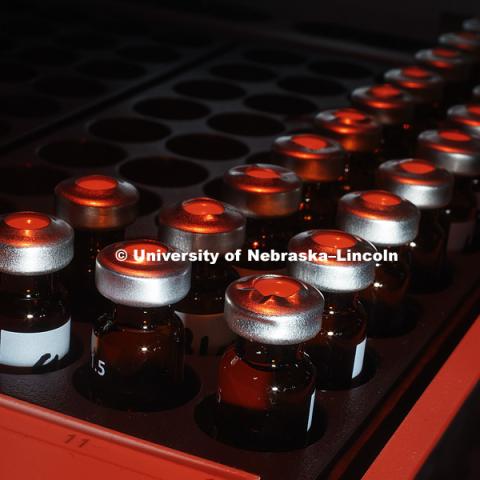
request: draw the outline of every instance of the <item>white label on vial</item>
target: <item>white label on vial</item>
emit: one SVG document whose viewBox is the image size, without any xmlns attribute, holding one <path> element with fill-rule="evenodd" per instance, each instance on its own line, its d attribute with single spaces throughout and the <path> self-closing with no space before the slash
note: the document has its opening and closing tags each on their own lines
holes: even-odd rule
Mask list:
<svg viewBox="0 0 480 480">
<path fill-rule="evenodd" d="M 311 396 L 309 409 L 309 413 L 307 425 L 307 431 L 309 431 L 311 427 L 312 423 L 314 409 L 315 399 L 315 391 L 314 391 Z"/>
<path fill-rule="evenodd" d="M 461 251 L 470 244 L 473 238 L 475 227 L 475 220 L 470 220 L 465 222 L 453 222 L 450 224 L 447 248 L 448 251 L 455 252 Z"/>
<path fill-rule="evenodd" d="M 366 339 L 364 339 L 361 343 L 356 346 L 352 375 L 352 379 L 359 375 L 361 372 L 363 368 L 364 357 L 366 344 Z"/>
<path fill-rule="evenodd" d="M 65 324 L 57 328 L 48 331 L 27 333 L 25 332 L 16 332 L 0 330 L 0 364 L 17 367 L 29 367 L 46 365 L 55 360 L 61 359 L 68 353 L 70 344 L 70 337 L 71 323 L 69 319 Z"/>
</svg>

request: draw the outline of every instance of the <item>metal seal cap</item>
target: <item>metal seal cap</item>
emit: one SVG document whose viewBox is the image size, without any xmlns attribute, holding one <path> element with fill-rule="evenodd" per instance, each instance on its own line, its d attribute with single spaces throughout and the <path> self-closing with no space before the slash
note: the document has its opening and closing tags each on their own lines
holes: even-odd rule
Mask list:
<svg viewBox="0 0 480 480">
<path fill-rule="evenodd" d="M 284 275 L 265 274 L 244 277 L 230 284 L 226 291 L 225 302 L 225 319 L 231 330 L 238 335 L 251 341 L 272 345 L 293 345 L 302 343 L 316 336 L 320 332 L 324 301 L 323 295 L 314 287 L 300 281 Z"/>
<path fill-rule="evenodd" d="M 480 85 L 475 86 L 472 93 L 473 99 L 476 103 L 480 103 Z"/>
<path fill-rule="evenodd" d="M 438 74 L 428 70 L 422 66 L 412 65 L 404 67 L 389 70 L 384 74 L 385 81 L 389 82 L 399 88 L 408 92 L 411 96 L 415 104 L 425 104 L 439 101 L 443 95 L 444 82 L 443 78 Z"/>
<path fill-rule="evenodd" d="M 178 203 L 163 209 L 159 215 L 159 239 L 165 243 L 181 251 L 187 252 L 196 251 L 202 249 L 223 254 L 234 250 L 243 246 L 245 235 L 245 217 L 232 206 L 207 197 L 198 197 Z"/>
<path fill-rule="evenodd" d="M 414 204 L 390 192 L 382 190 L 371 190 L 348 193 L 339 200 L 337 215 L 337 226 L 347 232 L 361 237 L 377 246 L 400 246 L 414 240 L 417 235 L 420 216 L 420 212 Z"/>
<path fill-rule="evenodd" d="M 415 59 L 420 63 L 424 65 L 429 69 L 433 70 L 442 75 L 443 78 L 448 82 L 458 82 L 466 80 L 469 75 L 472 63 L 471 58 L 454 49 L 445 47 L 436 47 L 436 48 L 420 50 L 415 55 Z"/>
<path fill-rule="evenodd" d="M 382 136 L 382 127 L 373 117 L 357 109 L 345 107 L 345 108 L 326 110 L 317 114 L 314 120 L 314 124 L 320 133 L 335 139 L 341 144 L 346 151 L 351 152 L 364 152 L 369 153 L 374 151 L 380 147 Z"/>
<path fill-rule="evenodd" d="M 61 270 L 67 266 L 73 258 L 73 243 L 74 233 L 72 228 L 63 220 L 41 213 L 27 211 L 12 213 L 0 217 L 0 272 L 16 275 L 35 275 L 46 274 Z"/>
<path fill-rule="evenodd" d="M 451 32 L 443 34 L 439 37 L 439 43 L 446 46 L 451 47 L 473 56 L 476 60 L 480 60 L 480 33 L 475 32 L 471 31 L 462 31 L 460 32 Z"/>
<path fill-rule="evenodd" d="M 447 113 L 448 120 L 457 128 L 461 129 L 473 136 L 480 137 L 480 104 L 471 103 L 469 104 L 452 106 Z"/>
<path fill-rule="evenodd" d="M 468 133 L 460 130 L 452 129 L 442 129 L 438 130 L 428 130 L 421 133 L 418 137 L 416 155 L 418 158 L 422 158 L 430 160 L 438 166 L 447 170 L 455 175 L 464 176 L 476 176 L 480 174 L 480 141 Z"/>
<path fill-rule="evenodd" d="M 303 181 L 312 182 L 331 182 L 339 180 L 344 174 L 345 168 L 346 154 L 340 143 L 328 138 L 313 134 L 297 134 L 289 136 L 283 136 L 276 139 L 273 145 L 273 152 L 274 160 L 283 166 L 294 171 Z"/>
<path fill-rule="evenodd" d="M 125 227 L 133 222 L 136 218 L 139 195 L 137 189 L 131 184 L 126 181 L 103 175 L 90 175 L 68 179 L 59 183 L 55 188 L 56 200 L 56 210 L 58 215 L 70 223 L 74 228 L 99 230 L 108 229 L 115 229 Z"/>
<path fill-rule="evenodd" d="M 283 167 L 271 164 L 260 164 L 242 165 L 231 168 L 224 174 L 225 196 L 227 201 L 242 212 L 247 217 L 262 217 L 266 218 L 286 216 L 292 214 L 297 211 L 301 200 L 301 193 L 302 183 L 298 176 L 292 171 Z"/>
<path fill-rule="evenodd" d="M 187 261 L 176 261 L 172 259 L 163 259 L 160 254 L 176 252 L 173 248 L 169 247 L 158 241 L 142 239 L 140 240 L 131 240 L 112 244 L 101 250 L 96 259 L 95 281 L 98 291 L 105 297 L 115 303 L 135 307 L 158 307 L 173 304 L 184 298 L 190 289 L 191 271 L 191 264 Z"/>
<path fill-rule="evenodd" d="M 379 187 L 392 192 L 399 196 L 404 198 L 413 203 L 418 209 L 435 209 L 444 207 L 450 203 L 452 197 L 453 187 L 453 176 L 447 171 L 438 167 L 432 162 L 420 159 L 408 158 L 409 159 L 392 160 L 384 162 L 378 167 L 377 174 L 377 183 Z"/>
<path fill-rule="evenodd" d="M 289 243 L 289 251 L 297 254 L 311 252 L 329 257 L 325 259 L 319 257 L 317 261 L 297 261 L 289 262 L 288 266 L 289 274 L 318 288 L 323 291 L 336 292 L 353 292 L 363 290 L 373 283 L 375 276 L 375 261 L 363 259 L 363 255 L 367 253 L 373 255 L 377 249 L 370 243 L 357 236 L 338 230 L 310 230 L 294 236 Z M 348 252 L 362 255 L 362 260 L 345 260 Z"/>
<path fill-rule="evenodd" d="M 480 33 L 480 17 L 476 17 L 468 19 L 467 19 L 463 21 L 462 27 L 464 30 L 469 31 Z"/>
<path fill-rule="evenodd" d="M 413 117 L 414 109 L 413 99 L 410 95 L 391 84 L 387 83 L 365 87 L 360 87 L 354 90 L 351 95 L 351 102 L 358 108 L 364 110 L 374 116 L 377 121 L 384 126 L 395 125 L 410 121 Z"/>
</svg>

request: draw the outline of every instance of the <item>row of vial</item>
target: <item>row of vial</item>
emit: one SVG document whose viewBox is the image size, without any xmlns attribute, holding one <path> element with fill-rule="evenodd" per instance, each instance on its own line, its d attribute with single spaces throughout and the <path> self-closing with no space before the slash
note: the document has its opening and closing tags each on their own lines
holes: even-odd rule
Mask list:
<svg viewBox="0 0 480 480">
<path fill-rule="evenodd" d="M 133 184 L 98 174 L 64 181 L 56 187 L 57 217 L 31 212 L 12 213 L 0 219 L 0 364 L 5 368 L 34 370 L 59 366 L 70 350 L 70 310 L 66 290 L 71 293 L 74 313 L 89 319 L 101 312 L 93 327 L 91 373 L 95 395 L 108 404 L 135 410 L 168 404 L 184 383 L 184 354 L 220 355 L 216 416 L 218 437 L 230 441 L 240 438 L 252 446 L 286 447 L 305 444 L 311 427 L 316 388 L 348 388 L 362 376 L 367 336 L 391 337 L 408 331 L 409 319 L 400 310 L 410 282 L 416 291 L 440 289 L 445 275 L 445 250 L 459 251 L 473 243 L 476 212 L 474 189 L 480 170 L 480 107 L 474 103 L 451 108 L 441 128 L 421 132 L 414 146 L 408 138 L 417 126 L 429 122 L 438 127 L 438 117 L 433 108 L 442 96 L 420 102 L 408 94 L 412 82 L 393 83 L 393 72 L 388 84 L 355 90 L 351 97 L 356 107 L 322 111 L 314 120 L 318 132 L 281 137 L 274 142 L 270 164 L 240 165 L 225 173 L 222 199 L 194 198 L 163 209 L 158 216 L 158 239 L 124 240 L 125 228 L 135 220 L 138 194 Z M 238 249 L 247 250 L 327 253 L 328 259 L 289 262 L 287 266 L 270 262 L 249 262 L 245 255 L 237 264 L 137 259 L 134 251 L 157 252 L 207 250 L 221 254 Z M 411 66 L 398 71 L 412 78 L 417 99 L 434 84 L 450 85 L 450 95 L 458 92 L 453 83 L 421 67 Z M 378 249 L 398 253 L 398 261 L 340 261 L 332 257 L 339 252 L 372 253 Z M 393 152 L 416 154 L 416 158 L 383 161 Z M 66 273 L 66 288 L 60 279 Z"/>
</svg>

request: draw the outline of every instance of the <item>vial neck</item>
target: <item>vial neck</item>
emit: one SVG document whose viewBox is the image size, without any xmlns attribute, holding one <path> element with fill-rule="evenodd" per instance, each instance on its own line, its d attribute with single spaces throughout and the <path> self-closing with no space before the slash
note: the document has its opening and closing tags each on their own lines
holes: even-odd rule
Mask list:
<svg viewBox="0 0 480 480">
<path fill-rule="evenodd" d="M 115 304 L 113 308 L 113 319 L 114 323 L 125 327 L 143 330 L 148 330 L 160 325 L 169 323 L 172 319 L 174 315 L 173 307 L 167 306 L 151 308 L 144 308 Z"/>
<path fill-rule="evenodd" d="M 281 366 L 287 365 L 298 360 L 300 355 L 299 345 L 268 345 L 250 341 L 239 336 L 236 343 L 236 350 L 238 355 L 250 364 L 263 368 L 277 368 Z"/>
<path fill-rule="evenodd" d="M 55 293 L 59 288 L 59 277 L 58 273 L 53 273 L 42 275 L 26 276 L 28 275 L 14 275 L 3 273 L 0 276 L 0 290 L 7 293 L 20 296 L 27 298 L 37 298 L 49 296 Z"/>
</svg>

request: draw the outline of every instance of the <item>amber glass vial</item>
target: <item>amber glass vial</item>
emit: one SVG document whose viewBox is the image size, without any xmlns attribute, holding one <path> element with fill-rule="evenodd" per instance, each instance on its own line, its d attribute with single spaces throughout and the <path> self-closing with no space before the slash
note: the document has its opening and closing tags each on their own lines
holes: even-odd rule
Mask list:
<svg viewBox="0 0 480 480">
<path fill-rule="evenodd" d="M 285 268 L 285 262 L 261 261 L 249 259 L 247 255 L 248 250 L 268 253 L 272 250 L 279 252 L 286 252 L 289 239 L 295 234 L 297 214 L 301 202 L 302 192 L 302 183 L 300 179 L 292 170 L 274 164 L 253 164 L 233 167 L 224 174 L 224 186 L 225 200 L 243 213 L 247 220 L 246 227 L 246 238 L 243 248 L 242 260 L 235 266 L 241 276 L 254 273 L 278 271 Z"/>
<path fill-rule="evenodd" d="M 68 354 L 70 347 L 70 309 L 66 289 L 62 281 L 62 272 L 73 259 L 73 230 L 67 223 L 60 219 L 45 214 L 33 212 L 17 212 L 0 217 L 0 366 L 28 372 L 53 368 Z"/>
<path fill-rule="evenodd" d="M 418 159 L 389 160 L 380 166 L 377 173 L 377 180 L 378 186 L 412 202 L 421 212 L 418 235 L 410 245 L 412 253 L 411 284 L 415 291 L 434 291 L 442 287 L 445 283 L 445 261 L 448 232 L 442 219 L 442 211 L 451 201 L 453 189 L 453 176 L 447 171 L 437 167 L 432 162 Z"/>
<path fill-rule="evenodd" d="M 233 266 L 223 258 L 227 252 L 233 252 L 242 247 L 245 239 L 245 218 L 240 212 L 229 205 L 210 198 L 198 197 L 181 202 L 163 209 L 159 215 L 159 239 L 166 244 L 185 252 L 197 252 L 208 251 L 219 255 L 218 260 L 212 264 L 207 261 L 197 261 L 192 263 L 192 284 L 188 295 L 176 305 L 176 312 L 183 321 L 186 331 L 186 353 L 202 355 L 223 353 L 225 347 L 234 340 L 234 334 L 228 327 L 224 318 L 224 294 L 228 285 L 239 277 Z"/>
<path fill-rule="evenodd" d="M 383 144 L 382 148 L 385 158 L 391 158 L 406 156 L 410 155 L 415 142 L 416 135 L 413 124 L 414 114 L 414 103 L 412 98 L 409 94 L 390 83 L 385 83 L 377 85 L 357 88 L 351 94 L 351 101 L 354 106 L 372 115 L 383 128 Z"/>
<path fill-rule="evenodd" d="M 95 264 L 96 257 L 100 250 L 109 244 L 123 240 L 125 235 L 125 228 L 135 220 L 137 212 L 138 193 L 135 187 L 126 181 L 103 175 L 91 175 L 64 180 L 55 187 L 57 215 L 68 222 L 75 229 L 75 256 L 71 266 L 70 282 L 75 307 L 83 310 L 93 306 L 97 300 L 94 280 Z M 92 301 L 86 301 L 87 291 Z"/>
<path fill-rule="evenodd" d="M 447 170 L 455 176 L 452 202 L 444 211 L 446 221 L 449 226 L 449 235 L 446 250 L 455 252 L 462 251 L 470 247 L 473 239 L 475 227 L 477 205 L 472 181 L 480 175 L 480 141 L 468 133 L 457 129 L 442 129 L 438 130 L 428 130 L 421 133 L 418 139 L 416 157 L 430 160 L 438 166 Z"/>
<path fill-rule="evenodd" d="M 303 350 L 300 344 L 316 336 L 320 328 L 323 308 L 323 296 L 317 289 L 288 276 L 267 274 L 242 278 L 229 285 L 226 294 L 225 317 L 230 327 L 238 336 L 237 342 L 227 349 L 220 362 L 216 411 L 216 428 L 220 440 L 251 449 L 266 450 L 281 450 L 301 447 L 307 444 L 312 425 L 315 401 L 315 368 Z"/>
<path fill-rule="evenodd" d="M 273 145 L 273 161 L 295 172 L 303 182 L 302 197 L 296 224 L 297 231 L 302 231 L 313 228 L 327 228 L 332 226 L 335 218 L 336 203 L 343 193 L 343 184 L 345 173 L 346 153 L 340 144 L 334 140 L 314 134 L 297 134 L 289 136 L 283 136 L 276 139 Z"/>
<path fill-rule="evenodd" d="M 443 94 L 445 83 L 444 79 L 438 74 L 418 65 L 411 65 L 400 68 L 392 69 L 387 71 L 384 76 L 386 82 L 388 82 L 409 93 L 413 100 L 415 109 L 414 116 L 414 122 L 416 131 L 420 131 L 429 128 L 436 128 L 441 117 L 441 113 Z"/>
<path fill-rule="evenodd" d="M 363 370 L 367 337 L 367 318 L 365 310 L 359 299 L 359 292 L 369 287 L 375 277 L 375 263 L 373 259 L 347 260 L 347 252 L 360 255 L 375 253 L 375 247 L 360 238 L 338 230 L 311 230 L 297 235 L 290 240 L 289 251 L 298 255 L 312 252 L 320 257 L 289 262 L 289 274 L 318 288 L 325 296 L 325 305 L 323 311 L 322 327 L 318 335 L 306 343 L 305 350 L 317 368 L 317 385 L 321 388 L 348 388 L 360 379 Z"/>
<path fill-rule="evenodd" d="M 382 190 L 372 190 L 346 194 L 339 202 L 337 220 L 338 227 L 352 234 L 357 235 L 375 245 L 380 252 L 386 256 L 376 263 L 375 282 L 360 295 L 368 313 L 368 336 L 383 337 L 396 336 L 404 333 L 412 327 L 414 319 L 404 313 L 403 302 L 409 286 L 411 256 L 410 243 L 417 237 L 420 217 L 420 212 L 412 203 L 390 192 Z"/>
<path fill-rule="evenodd" d="M 172 305 L 184 298 L 190 289 L 191 267 L 190 262 L 164 258 L 163 254 L 171 254 L 174 250 L 160 242 L 152 240 L 131 240 L 110 245 L 101 250 L 96 261 L 95 281 L 100 294 L 113 303 L 111 309 L 99 318 L 93 328 L 92 337 L 91 367 L 93 392 L 98 402 L 117 408 L 139 410 L 170 406 L 178 400 L 184 376 L 184 328 L 181 320 L 175 313 Z"/>
</svg>

